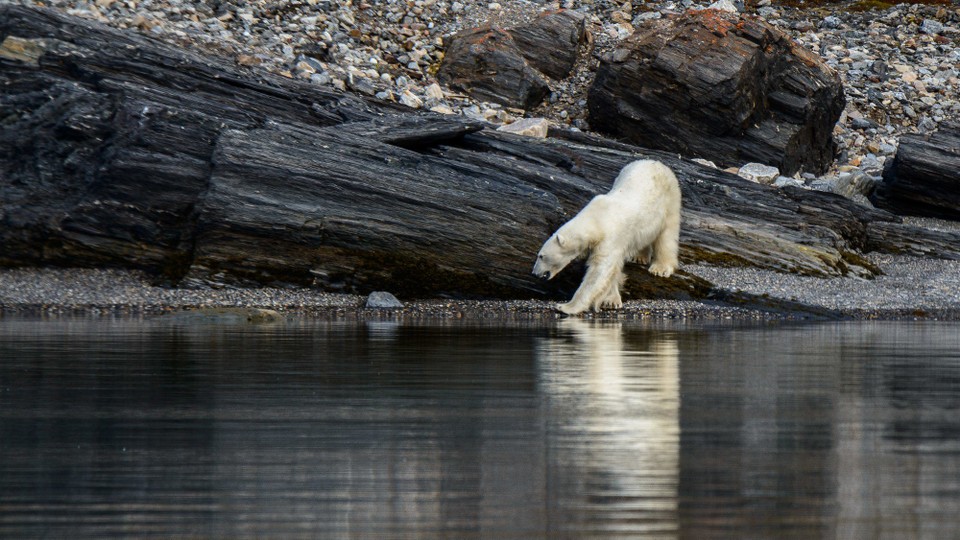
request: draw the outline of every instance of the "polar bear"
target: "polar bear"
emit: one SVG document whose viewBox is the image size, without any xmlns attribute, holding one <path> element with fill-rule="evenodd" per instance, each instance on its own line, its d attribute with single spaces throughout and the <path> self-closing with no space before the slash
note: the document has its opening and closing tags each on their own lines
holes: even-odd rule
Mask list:
<svg viewBox="0 0 960 540">
<path fill-rule="evenodd" d="M 616 179 L 609 193 L 596 196 L 572 219 L 559 228 L 544 244 L 538 254 L 533 273 L 538 277 L 551 279 L 576 258 L 587 255 L 587 271 L 580 286 L 570 302 L 557 305 L 558 310 L 567 314 L 577 314 L 589 309 L 597 310 L 602 307 L 621 308 L 622 304 L 619 289 L 623 281 L 623 267 L 626 261 L 632 259 L 643 264 L 650 263 L 649 273 L 668 278 L 678 267 L 679 234 L 681 215 L 681 194 L 677 178 L 668 167 L 655 160 L 639 160 L 626 165 Z"/>
</svg>

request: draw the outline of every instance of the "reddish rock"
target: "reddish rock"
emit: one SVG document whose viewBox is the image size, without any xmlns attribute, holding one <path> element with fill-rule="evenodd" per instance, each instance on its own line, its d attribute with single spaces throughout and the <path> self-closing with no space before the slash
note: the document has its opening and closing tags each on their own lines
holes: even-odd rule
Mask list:
<svg viewBox="0 0 960 540">
<path fill-rule="evenodd" d="M 651 21 L 626 40 L 623 46 L 603 58 L 587 100 L 591 127 L 645 146 L 712 160 L 723 166 L 738 166 L 747 162 L 758 162 L 777 167 L 787 176 L 800 170 L 819 173 L 826 171 L 836 153 L 832 130 L 845 104 L 839 75 L 814 54 L 806 50 L 776 28 L 755 17 L 711 10 L 689 11 L 681 16 Z"/>
<path fill-rule="evenodd" d="M 450 41 L 437 77 L 445 85 L 466 92 L 475 98 L 520 108 L 529 109 L 539 104 L 549 91 L 549 78 L 560 79 L 569 75 L 577 60 L 580 47 L 585 38 L 585 17 L 580 13 L 562 10 L 544 12 L 532 23 L 506 30 L 496 27 L 485 27 L 470 29 L 455 35 Z"/>
</svg>

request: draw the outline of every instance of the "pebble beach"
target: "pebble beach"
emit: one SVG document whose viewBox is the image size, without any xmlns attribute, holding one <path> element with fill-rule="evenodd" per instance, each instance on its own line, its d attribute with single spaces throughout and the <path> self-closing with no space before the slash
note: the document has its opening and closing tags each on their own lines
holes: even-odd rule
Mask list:
<svg viewBox="0 0 960 540">
<path fill-rule="evenodd" d="M 443 114 L 461 115 L 503 126 L 525 117 L 545 118 L 556 127 L 587 131 L 586 93 L 600 59 L 648 20 L 710 5 L 691 1 L 636 3 L 601 0 L 555 2 L 447 0 L 290 1 L 92 0 L 17 1 L 23 5 L 42 5 L 132 31 L 144 32 L 164 41 L 233 59 L 238 64 Z M 734 7 L 763 18 L 818 54 L 841 75 L 848 102 L 834 133 L 841 151 L 830 171 L 819 177 L 807 174 L 793 180 L 815 190 L 853 172 L 878 180 L 884 163 L 894 155 L 901 135 L 934 132 L 942 123 L 960 118 L 960 6 L 852 2 L 797 8 L 764 0 Z M 774 300 L 770 309 L 704 301 L 633 300 L 621 311 L 590 316 L 615 318 L 750 319 L 828 317 L 960 320 L 960 262 L 867 253 L 884 274 L 874 279 L 846 278 L 821 279 L 747 268 L 726 269 L 692 264 L 682 269 L 713 282 L 719 291 Z M 270 308 L 280 312 L 339 317 L 380 317 L 388 311 L 364 309 L 365 297 L 298 289 L 191 289 L 160 287 L 138 271 L 117 270 L 0 268 L 0 312 L 158 314 L 187 308 L 210 307 Z M 576 9 L 586 14 L 591 38 L 572 76 L 555 83 L 545 104 L 527 112 L 478 101 L 439 85 L 434 76 L 443 56 L 444 40 L 460 30 L 488 23 L 515 27 L 546 9 Z M 551 302 L 535 300 L 485 301 L 406 300 L 405 307 L 389 316 L 458 318 L 479 317 L 556 318 Z M 960 232 L 959 223 L 909 218 L 919 225 Z"/>
<path fill-rule="evenodd" d="M 155 285 L 149 276 L 137 271 L 108 269 L 17 268 L 0 270 L 0 314 L 128 316 L 156 316 L 187 310 L 210 308 L 273 310 L 284 316 L 307 316 L 333 319 L 484 320 L 517 320 L 538 321 L 559 319 L 564 316 L 553 310 L 554 302 L 542 300 L 404 300 L 402 309 L 367 308 L 367 296 L 331 293 L 305 288 L 173 288 Z M 626 301 L 623 309 L 583 314 L 587 318 L 622 320 L 751 321 L 831 319 L 882 320 L 960 320 L 960 261 L 934 259 L 871 253 L 865 257 L 884 272 L 873 279 L 850 277 L 818 278 L 751 268 L 726 268 L 702 265 L 683 265 L 681 270 L 710 281 L 716 287 L 718 301 L 643 299 Z M 960 231 L 960 223 L 938 220 L 910 218 L 912 224 L 941 230 Z"/>
<path fill-rule="evenodd" d="M 563 0 L 559 2 L 466 0 L 221 0 L 210 2 L 183 0 L 17 0 L 23 4 L 47 6 L 119 28 L 146 33 L 164 41 L 233 59 L 239 65 L 252 66 L 326 86 L 442 113 L 462 115 L 500 125 L 512 123 L 523 116 L 545 118 L 554 126 L 589 131 L 585 99 L 600 57 L 614 49 L 649 20 L 716 5 L 761 17 L 819 55 L 840 74 L 848 103 L 834 132 L 841 153 L 824 180 L 858 169 L 876 177 L 895 152 L 902 134 L 933 132 L 942 122 L 960 118 L 960 5 L 888 4 L 876 1 L 810 2 L 808 7 L 793 7 L 769 0 L 753 2 L 697 2 L 690 0 L 650 2 L 599 0 Z M 487 24 L 513 27 L 535 18 L 541 11 L 564 8 L 584 13 L 590 38 L 572 75 L 551 85 L 553 91 L 542 106 L 527 112 L 479 101 L 440 85 L 434 76 L 443 58 L 445 41 L 461 30 Z M 809 186 L 818 179 L 801 177 Z"/>
</svg>

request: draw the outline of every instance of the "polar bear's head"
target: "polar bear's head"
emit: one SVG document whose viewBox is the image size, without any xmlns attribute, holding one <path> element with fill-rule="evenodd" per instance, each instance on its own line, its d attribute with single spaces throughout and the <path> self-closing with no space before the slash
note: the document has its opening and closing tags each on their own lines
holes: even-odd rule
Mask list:
<svg viewBox="0 0 960 540">
<path fill-rule="evenodd" d="M 580 246 L 566 235 L 559 231 L 547 240 L 539 252 L 533 270 L 533 274 L 541 278 L 552 279 L 572 261 L 581 254 Z"/>
</svg>

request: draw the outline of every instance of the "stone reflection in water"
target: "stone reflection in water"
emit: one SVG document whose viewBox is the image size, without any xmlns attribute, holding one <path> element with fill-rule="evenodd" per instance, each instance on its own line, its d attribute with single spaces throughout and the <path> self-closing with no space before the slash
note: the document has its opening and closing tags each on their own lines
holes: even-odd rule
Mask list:
<svg viewBox="0 0 960 540">
<path fill-rule="evenodd" d="M 672 534 L 677 528 L 677 490 L 679 469 L 679 379 L 677 342 L 673 335 L 656 332 L 626 333 L 619 323 L 605 323 L 568 319 L 562 323 L 557 336 L 544 340 L 538 347 L 540 386 L 548 420 L 550 496 L 554 498 L 551 516 L 551 531 L 579 530 L 585 532 L 624 534 Z"/>
</svg>

